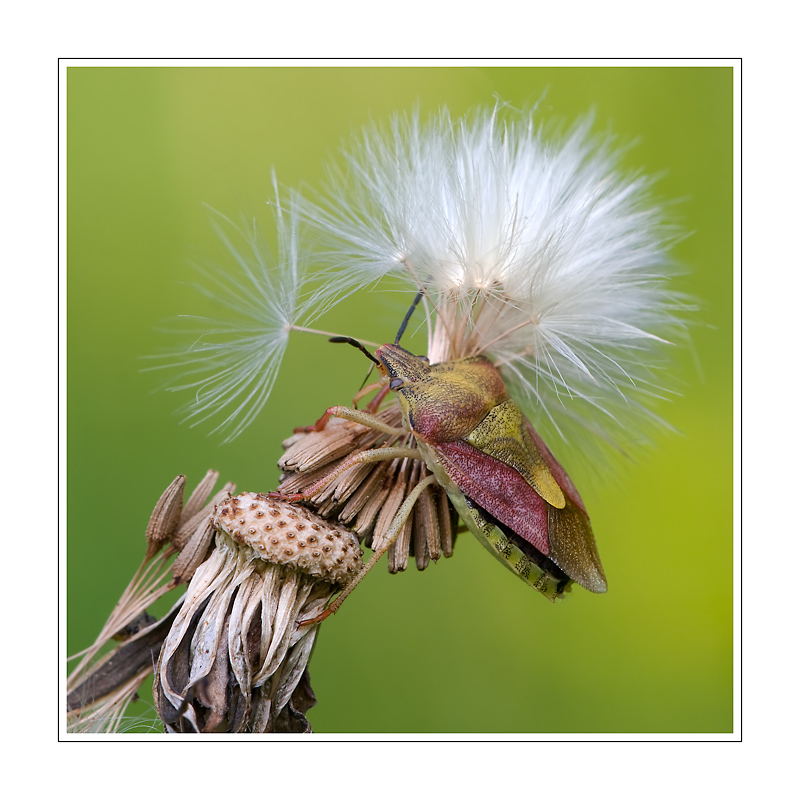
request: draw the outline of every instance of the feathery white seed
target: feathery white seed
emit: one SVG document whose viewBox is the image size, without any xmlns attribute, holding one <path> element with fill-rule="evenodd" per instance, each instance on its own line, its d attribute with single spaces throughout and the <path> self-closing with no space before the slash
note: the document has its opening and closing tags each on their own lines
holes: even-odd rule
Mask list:
<svg viewBox="0 0 800 800">
<path fill-rule="evenodd" d="M 623 444 L 654 418 L 653 409 L 661 390 L 667 340 L 683 335 L 686 300 L 668 288 L 669 248 L 677 234 L 651 196 L 652 179 L 620 169 L 620 151 L 609 137 L 593 135 L 588 117 L 562 135 L 535 125 L 533 115 L 497 107 L 455 120 L 445 109 L 425 125 L 418 116 L 396 118 L 389 128 L 367 130 L 346 156 L 345 168 L 332 176 L 330 194 L 315 203 L 294 195 L 289 210 L 275 203 L 279 243 L 278 263 L 270 263 L 259 236 L 225 222 L 241 241 L 220 230 L 235 266 L 230 275 L 210 274 L 208 293 L 230 314 L 230 320 L 212 325 L 185 356 L 186 376 L 180 387 L 195 392 L 188 414 L 194 423 L 213 417 L 231 440 L 253 420 L 269 396 L 293 326 L 308 326 L 349 295 L 388 276 L 407 280 L 410 293 L 424 288 L 431 323 L 427 355 L 434 362 L 481 353 L 491 357 L 545 439 L 589 432 L 592 438 Z M 308 265 L 314 262 L 320 287 L 310 291 Z M 395 331 L 381 331 L 374 339 L 388 341 Z"/>
<path fill-rule="evenodd" d="M 498 364 L 512 392 L 548 438 L 556 431 L 565 436 L 572 423 L 613 441 L 649 418 L 660 381 L 653 377 L 664 361 L 666 340 L 682 333 L 686 302 L 666 285 L 671 263 L 666 252 L 677 234 L 651 196 L 652 179 L 620 169 L 620 151 L 609 137 L 593 136 L 588 117 L 560 136 L 535 126 L 531 115 L 495 109 L 454 120 L 446 110 L 424 125 L 417 116 L 396 118 L 388 130 L 369 130 L 347 155 L 346 170 L 333 176 L 330 196 L 316 204 L 296 199 L 296 210 L 323 242 L 328 266 L 342 295 L 389 275 L 408 280 L 410 291 L 425 290 L 432 322 L 427 354 L 433 363 L 483 352 Z"/>
</svg>

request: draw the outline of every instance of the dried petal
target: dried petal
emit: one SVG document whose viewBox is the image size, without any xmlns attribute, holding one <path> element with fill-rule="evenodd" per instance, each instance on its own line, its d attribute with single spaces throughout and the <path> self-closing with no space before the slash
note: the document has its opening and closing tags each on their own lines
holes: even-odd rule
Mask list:
<svg viewBox="0 0 800 800">
<path fill-rule="evenodd" d="M 205 504 L 207 499 L 219 477 L 219 473 L 211 468 L 206 474 L 199 484 L 195 488 L 185 506 L 181 515 L 181 525 L 201 510 Z"/>
<path fill-rule="evenodd" d="M 407 474 L 407 459 L 401 462 L 397 461 L 392 463 L 391 488 L 387 497 L 381 508 L 373 533 L 371 545 L 373 550 L 379 549 L 383 543 L 384 538 L 396 514 L 407 494 L 408 487 Z"/>
<path fill-rule="evenodd" d="M 204 506 L 199 508 L 190 515 L 191 508 L 199 504 L 198 490 L 203 485 L 202 481 L 187 504 L 181 517 L 181 524 L 172 539 L 173 545 L 179 550 L 183 550 L 187 543 L 195 533 L 200 524 L 210 517 L 215 505 L 223 500 L 236 490 L 235 484 L 229 482 Z M 203 498 L 207 497 L 208 491 L 203 491 Z M 204 479 L 206 481 L 211 473 L 210 471 Z"/>
<path fill-rule="evenodd" d="M 172 570 L 175 585 L 187 582 L 191 579 L 197 569 L 206 559 L 214 541 L 215 529 L 208 516 L 202 516 L 199 524 L 178 556 L 173 563 Z"/>
<path fill-rule="evenodd" d="M 413 545 L 418 570 L 423 570 L 430 560 L 437 561 L 441 555 L 441 549 L 439 523 L 438 515 L 432 491 L 429 486 L 422 494 L 415 505 L 414 522 L 415 539 Z"/>
</svg>

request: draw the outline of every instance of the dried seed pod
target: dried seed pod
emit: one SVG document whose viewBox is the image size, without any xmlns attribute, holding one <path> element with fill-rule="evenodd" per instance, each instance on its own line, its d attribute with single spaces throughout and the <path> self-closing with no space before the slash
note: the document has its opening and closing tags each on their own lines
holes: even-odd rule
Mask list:
<svg viewBox="0 0 800 800">
<path fill-rule="evenodd" d="M 199 521 L 189 537 L 183 545 L 180 553 L 172 564 L 173 584 L 177 586 L 190 580 L 196 570 L 207 557 L 215 537 L 215 530 L 206 513 Z"/>
<path fill-rule="evenodd" d="M 262 494 L 246 493 L 219 501 L 210 520 L 216 531 L 215 545 L 209 557 L 195 570 L 182 606 L 162 647 L 155 675 L 154 694 L 157 711 L 169 730 L 188 732 L 310 732 L 304 713 L 314 702 L 306 670 L 318 626 L 301 624 L 318 616 L 335 593 L 361 567 L 361 551 L 357 538 L 346 528 L 324 520 L 305 508 L 273 500 Z"/>
<path fill-rule="evenodd" d="M 184 475 L 178 475 L 163 493 L 152 513 L 146 531 L 147 551 L 146 560 L 155 555 L 165 542 L 169 540 L 175 532 L 180 522 L 186 479 Z"/>
<path fill-rule="evenodd" d="M 181 517 L 181 525 L 200 511 L 206 503 L 207 499 L 219 477 L 219 472 L 212 469 L 207 471 L 205 476 L 192 492 L 189 498 L 186 502 Z"/>
</svg>

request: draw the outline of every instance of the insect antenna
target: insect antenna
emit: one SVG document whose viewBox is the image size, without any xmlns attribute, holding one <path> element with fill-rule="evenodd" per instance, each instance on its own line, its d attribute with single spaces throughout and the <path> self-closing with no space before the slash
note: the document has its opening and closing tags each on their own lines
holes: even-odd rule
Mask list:
<svg viewBox="0 0 800 800">
<path fill-rule="evenodd" d="M 347 343 L 363 352 L 374 364 L 380 366 L 380 363 L 374 355 L 368 351 L 366 347 L 359 341 L 351 337 L 337 336 L 328 338 L 331 343 Z"/>
<path fill-rule="evenodd" d="M 399 344 L 400 339 L 404 333 L 413 313 L 423 296 L 424 293 L 421 289 L 416 295 L 402 322 L 394 341 L 395 345 Z"/>
</svg>

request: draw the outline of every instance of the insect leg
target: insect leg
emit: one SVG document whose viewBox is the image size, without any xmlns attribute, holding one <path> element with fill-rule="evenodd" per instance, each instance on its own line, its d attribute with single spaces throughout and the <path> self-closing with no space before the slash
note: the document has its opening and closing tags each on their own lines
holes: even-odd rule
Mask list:
<svg viewBox="0 0 800 800">
<path fill-rule="evenodd" d="M 375 413 L 378 409 L 390 390 L 389 385 L 385 384 L 367 406 L 367 411 L 370 413 Z"/>
<path fill-rule="evenodd" d="M 401 435 L 406 433 L 405 429 L 388 425 L 377 418 L 371 413 L 343 406 L 335 406 L 327 409 L 325 413 L 317 421 L 313 426 L 308 426 L 295 429 L 294 433 L 302 433 L 319 432 L 325 429 L 330 418 L 335 417 L 355 422 L 390 435 Z"/>
<path fill-rule="evenodd" d="M 381 382 L 376 382 L 365 386 L 357 392 L 353 399 L 353 407 L 355 408 L 358 402 L 364 397 L 377 389 L 385 390 L 379 396 L 382 400 L 389 391 L 388 384 L 382 386 Z M 374 400 L 366 407 L 371 412 Z"/>
<path fill-rule="evenodd" d="M 349 595 L 395 541 L 411 513 L 416 502 L 425 489 L 436 482 L 435 476 L 430 475 L 418 483 L 403 503 L 395 516 L 383 542 L 379 549 L 375 551 L 369 561 L 361 567 L 354 577 L 343 589 L 336 599 L 317 617 L 299 623 L 304 626 L 318 623 L 337 611 Z"/>
<path fill-rule="evenodd" d="M 384 447 L 359 452 L 348 457 L 334 469 L 304 491 L 296 494 L 283 494 L 279 492 L 270 492 L 268 496 L 272 499 L 281 500 L 285 502 L 297 502 L 309 499 L 323 490 L 334 480 L 350 468 L 361 464 L 401 458 L 424 459 L 419 449 L 406 447 Z"/>
</svg>

